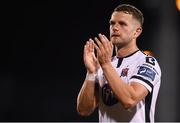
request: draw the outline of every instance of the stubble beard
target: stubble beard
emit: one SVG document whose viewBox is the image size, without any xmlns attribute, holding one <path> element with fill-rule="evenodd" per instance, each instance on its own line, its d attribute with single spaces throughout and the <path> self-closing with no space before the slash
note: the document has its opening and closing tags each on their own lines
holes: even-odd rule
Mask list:
<svg viewBox="0 0 180 123">
<path fill-rule="evenodd" d="M 120 48 L 124 47 L 125 43 L 122 43 L 124 42 L 119 39 L 111 39 L 114 46 L 115 46 L 119 49 L 122 49 Z"/>
<path fill-rule="evenodd" d="M 111 39 L 113 44 L 117 49 L 117 50 L 121 49 L 125 47 L 129 44 L 129 41 L 123 41 L 120 39 Z"/>
</svg>

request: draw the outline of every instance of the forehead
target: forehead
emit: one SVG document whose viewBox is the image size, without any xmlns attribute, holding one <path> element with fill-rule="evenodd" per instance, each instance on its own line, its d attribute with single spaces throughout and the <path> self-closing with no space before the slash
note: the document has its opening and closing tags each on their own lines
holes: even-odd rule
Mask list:
<svg viewBox="0 0 180 123">
<path fill-rule="evenodd" d="M 122 11 L 118 12 L 116 11 L 114 12 L 113 12 L 111 16 L 111 20 L 117 21 L 122 20 L 129 20 L 133 19 L 132 15 Z"/>
</svg>

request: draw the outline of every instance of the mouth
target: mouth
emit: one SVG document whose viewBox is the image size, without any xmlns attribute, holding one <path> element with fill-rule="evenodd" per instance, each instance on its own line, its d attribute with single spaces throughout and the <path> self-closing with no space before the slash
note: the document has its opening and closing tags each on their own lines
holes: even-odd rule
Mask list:
<svg viewBox="0 0 180 123">
<path fill-rule="evenodd" d="M 112 34 L 111 37 L 120 37 L 120 35 L 116 34 Z"/>
</svg>

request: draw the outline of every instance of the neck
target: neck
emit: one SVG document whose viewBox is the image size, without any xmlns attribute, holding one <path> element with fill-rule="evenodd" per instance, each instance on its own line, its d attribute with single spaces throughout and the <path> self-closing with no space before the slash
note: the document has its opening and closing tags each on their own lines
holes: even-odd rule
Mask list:
<svg viewBox="0 0 180 123">
<path fill-rule="evenodd" d="M 134 45 L 133 45 L 122 47 L 116 47 L 116 56 L 119 57 L 125 57 L 133 53 L 138 50 L 139 50 L 136 44 Z"/>
</svg>

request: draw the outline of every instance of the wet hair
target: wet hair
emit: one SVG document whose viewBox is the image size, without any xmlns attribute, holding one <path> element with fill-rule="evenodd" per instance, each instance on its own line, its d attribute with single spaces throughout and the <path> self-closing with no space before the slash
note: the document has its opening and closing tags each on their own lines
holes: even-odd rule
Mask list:
<svg viewBox="0 0 180 123">
<path fill-rule="evenodd" d="M 141 26 L 143 26 L 144 20 L 143 13 L 138 9 L 134 6 L 129 4 L 121 4 L 117 6 L 114 10 L 114 12 L 120 12 L 120 11 L 130 14 L 139 22 Z"/>
</svg>

